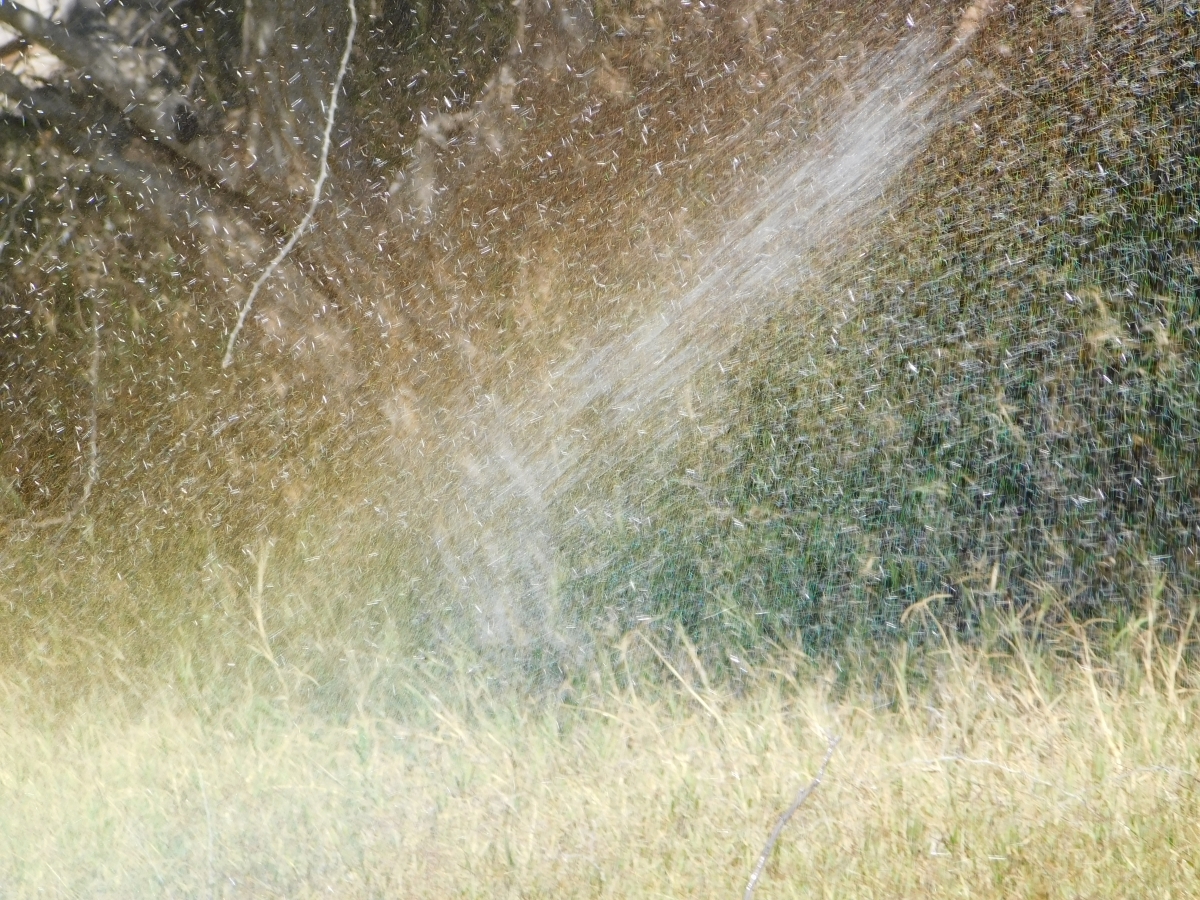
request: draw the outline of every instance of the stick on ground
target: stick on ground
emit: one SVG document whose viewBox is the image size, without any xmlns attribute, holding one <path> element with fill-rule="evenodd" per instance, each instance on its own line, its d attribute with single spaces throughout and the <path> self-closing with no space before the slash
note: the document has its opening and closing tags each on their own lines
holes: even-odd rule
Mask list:
<svg viewBox="0 0 1200 900">
<path fill-rule="evenodd" d="M 836 748 L 840 742 L 840 737 L 830 739 L 828 749 L 817 774 L 810 783 L 799 792 L 791 805 L 780 818 L 771 833 L 760 855 L 746 888 L 743 900 L 751 900 L 772 851 L 783 829 L 792 817 L 821 783 L 828 765 Z"/>
</svg>

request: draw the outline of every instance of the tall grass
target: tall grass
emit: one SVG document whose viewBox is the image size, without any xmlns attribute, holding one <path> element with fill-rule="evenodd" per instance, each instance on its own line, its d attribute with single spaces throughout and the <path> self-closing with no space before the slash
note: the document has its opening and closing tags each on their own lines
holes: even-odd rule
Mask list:
<svg viewBox="0 0 1200 900">
<path fill-rule="evenodd" d="M 816 773 L 832 736 L 841 739 L 822 783 L 783 831 L 757 888 L 756 897 L 1185 897 L 1200 893 L 1200 731 L 1196 730 L 1198 672 L 1187 648 L 1193 618 L 1168 624 L 1152 602 L 1142 618 L 1107 647 L 1090 646 L 1085 629 L 1039 630 L 1034 617 L 991 623 L 987 639 L 969 648 L 941 638 L 912 653 L 906 644 L 848 676 L 783 647 L 763 666 L 733 666 L 734 677 L 715 683 L 696 655 L 671 655 L 645 634 L 631 634 L 555 696 L 536 701 L 465 659 L 415 662 L 365 676 L 356 712 L 337 718 L 319 716 L 271 692 L 249 689 L 220 707 L 199 708 L 170 686 L 133 712 L 112 693 L 52 722 L 22 711 L 21 691 L 6 683 L 0 762 L 0 894 L 11 898 L 36 896 L 349 897 L 740 897 L 770 829 L 794 795 Z M 382 715 L 381 696 L 406 698 Z"/>
<path fill-rule="evenodd" d="M 1195 623 L 1200 358 L 1194 17 L 1183 4 L 1096 5 L 1086 27 L 1051 4 L 1019 3 L 994 16 L 946 104 L 963 115 L 931 133 L 927 151 L 882 201 L 887 210 L 766 321 L 739 335 L 680 400 L 693 435 L 660 461 L 616 453 L 599 407 L 590 459 L 606 471 L 546 500 L 555 551 L 545 593 L 561 611 L 533 610 L 557 629 L 545 645 L 493 636 L 471 601 L 490 597 L 480 572 L 528 552 L 521 534 L 471 532 L 474 512 L 507 484 L 457 414 L 517 371 L 513 397 L 535 393 L 592 327 L 622 326 L 649 309 L 661 248 L 691 252 L 690 227 L 740 188 L 729 155 L 750 171 L 797 137 L 768 130 L 756 151 L 741 130 L 746 98 L 816 129 L 854 83 L 825 75 L 867 61 L 908 31 L 900 5 L 777 5 L 751 13 L 780 55 L 734 23 L 702 25 L 695 9 L 637 1 L 611 10 L 624 36 L 607 44 L 608 88 L 540 79 L 522 101 L 544 112 L 513 150 L 453 189 L 462 222 L 414 241 L 379 278 L 402 286 L 343 311 L 300 358 L 275 349 L 236 374 L 216 370 L 223 319 L 192 261 L 146 256 L 159 271 L 140 295 L 133 267 L 107 285 L 129 322 L 108 321 L 101 395 L 77 375 L 88 307 L 68 275 L 43 272 L 13 351 L 0 502 L 0 896 L 681 896 L 740 896 L 774 823 L 841 737 L 822 783 L 782 832 L 754 896 L 1199 896 Z M 87 511 L 61 532 L 44 529 L 80 492 L 74 428 L 97 397 L 102 470 Z M 558 144 L 591 131 L 573 159 Z M 957 9 L 935 4 L 946 28 Z"/>
</svg>

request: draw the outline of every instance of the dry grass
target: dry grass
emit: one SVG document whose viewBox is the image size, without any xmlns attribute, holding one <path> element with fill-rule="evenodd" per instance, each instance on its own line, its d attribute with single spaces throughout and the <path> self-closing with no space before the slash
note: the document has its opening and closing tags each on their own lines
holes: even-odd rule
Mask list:
<svg viewBox="0 0 1200 900">
<path fill-rule="evenodd" d="M 223 711 L 200 714 L 165 698 L 132 715 L 117 702 L 93 705 L 53 725 L 34 725 L 10 695 L 0 750 L 0 888 L 2 896 L 697 897 L 739 897 L 772 824 L 821 763 L 830 734 L 842 737 L 824 781 L 783 832 L 755 896 L 1183 897 L 1200 895 L 1200 737 L 1195 682 L 1175 626 L 1152 641 L 1147 631 L 1125 636 L 1126 649 L 1097 654 L 1064 634 L 1030 644 L 1027 629 L 999 629 L 990 646 L 897 653 L 883 669 L 891 679 L 838 679 L 787 653 L 726 688 L 705 688 L 701 670 L 681 657 L 672 673 L 645 660 L 593 672 L 562 698 L 533 702 L 477 673 L 434 680 L 413 675 L 380 679 L 413 699 L 409 714 L 383 718 L 360 713 L 338 723 L 292 712 L 253 692 Z"/>
</svg>

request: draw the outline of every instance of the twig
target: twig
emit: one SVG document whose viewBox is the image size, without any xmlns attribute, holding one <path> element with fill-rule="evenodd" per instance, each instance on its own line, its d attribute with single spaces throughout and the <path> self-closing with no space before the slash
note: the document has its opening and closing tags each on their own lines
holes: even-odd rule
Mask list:
<svg viewBox="0 0 1200 900">
<path fill-rule="evenodd" d="M 85 509 L 99 475 L 98 427 L 98 402 L 100 389 L 101 341 L 101 324 L 99 314 L 99 295 L 98 291 L 92 302 L 92 321 L 93 343 L 89 374 L 92 391 L 89 419 L 89 463 L 85 483 L 75 511 L 79 512 Z"/>
<path fill-rule="evenodd" d="M 338 98 L 348 66 L 357 27 L 357 16 L 355 0 L 348 0 L 350 23 L 345 46 L 331 95 L 322 142 L 319 173 L 314 186 L 312 199 L 302 220 L 287 242 L 279 251 L 253 285 L 251 291 L 241 309 L 235 326 L 230 335 L 222 365 L 223 369 L 231 367 L 233 360 L 233 352 L 236 341 L 257 296 L 262 287 L 292 250 L 312 222 L 329 171 L 328 160 L 336 114 Z"/>
<path fill-rule="evenodd" d="M 817 774 L 810 783 L 799 792 L 791 805 L 778 820 L 765 845 L 746 887 L 743 900 L 750 900 L 753 896 L 763 871 L 773 849 L 783 829 L 792 817 L 821 783 L 829 763 L 841 739 L 840 736 L 830 739 L 828 749 Z"/>
</svg>

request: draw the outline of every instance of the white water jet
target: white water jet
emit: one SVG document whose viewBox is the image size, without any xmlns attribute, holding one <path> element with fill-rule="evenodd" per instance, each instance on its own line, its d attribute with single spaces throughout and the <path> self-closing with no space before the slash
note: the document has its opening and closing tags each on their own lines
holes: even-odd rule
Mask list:
<svg viewBox="0 0 1200 900">
<path fill-rule="evenodd" d="M 708 227 L 721 236 L 711 241 L 680 292 L 647 309 L 639 325 L 615 336 L 601 325 L 578 337 L 579 350 L 549 375 L 548 385 L 529 382 L 511 390 L 465 401 L 456 432 L 442 435 L 442 452 L 452 463 L 448 474 L 454 481 L 454 530 L 444 526 L 436 533 L 442 563 L 454 579 L 461 610 L 475 610 L 485 640 L 522 645 L 534 640 L 560 646 L 571 643 L 559 604 L 560 562 L 554 526 L 556 500 L 604 475 L 618 453 L 623 464 L 635 459 L 644 478 L 657 477 L 654 459 L 668 458 L 682 430 L 661 424 L 691 380 L 728 350 L 737 333 L 765 320 L 805 281 L 821 271 L 817 252 L 841 240 L 856 248 L 872 217 L 881 212 L 881 194 L 914 159 L 933 127 L 945 84 L 938 74 L 962 44 L 942 54 L 932 35 L 913 32 L 896 48 L 866 64 L 824 132 L 800 144 L 762 177 L 755 195 L 732 221 L 712 221 Z"/>
</svg>

